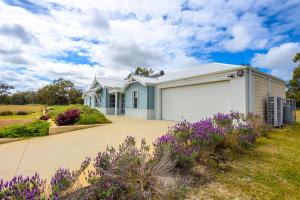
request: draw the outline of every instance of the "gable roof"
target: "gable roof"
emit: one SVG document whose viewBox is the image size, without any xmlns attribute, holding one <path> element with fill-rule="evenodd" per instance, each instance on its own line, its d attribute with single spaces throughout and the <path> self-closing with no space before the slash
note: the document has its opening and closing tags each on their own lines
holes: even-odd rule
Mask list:
<svg viewBox="0 0 300 200">
<path fill-rule="evenodd" d="M 102 78 L 98 78 L 97 81 L 102 87 L 120 88 L 124 84 L 124 80 L 116 79 Z"/>
</svg>

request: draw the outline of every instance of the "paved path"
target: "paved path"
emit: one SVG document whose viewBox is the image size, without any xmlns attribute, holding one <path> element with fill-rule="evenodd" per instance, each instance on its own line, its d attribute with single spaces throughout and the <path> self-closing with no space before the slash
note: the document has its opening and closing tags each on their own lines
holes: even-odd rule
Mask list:
<svg viewBox="0 0 300 200">
<path fill-rule="evenodd" d="M 3 178 L 5 180 L 9 179 L 14 175 L 32 175 L 37 171 L 41 177 L 49 179 L 58 167 L 64 167 L 72 169 L 77 169 L 86 156 L 91 156 L 93 159 L 97 153 L 104 150 L 107 145 L 118 146 L 128 135 L 133 136 L 137 139 L 138 143 L 142 138 L 145 138 L 148 144 L 152 143 L 157 137 L 165 133 L 168 127 L 175 123 L 170 121 L 146 120 L 140 120 L 119 116 L 117 117 L 111 116 L 109 117 L 114 123 L 97 127 L 81 130 L 55 135 L 48 136 L 29 139 L 0 145 L 0 179 Z"/>
</svg>

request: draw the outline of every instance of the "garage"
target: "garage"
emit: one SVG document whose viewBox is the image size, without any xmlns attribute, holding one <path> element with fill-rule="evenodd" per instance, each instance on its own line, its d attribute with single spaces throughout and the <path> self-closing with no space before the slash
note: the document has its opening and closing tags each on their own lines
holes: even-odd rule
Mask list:
<svg viewBox="0 0 300 200">
<path fill-rule="evenodd" d="M 166 120 L 170 120 L 179 121 L 185 119 L 191 121 L 196 121 L 202 118 L 206 117 L 211 116 L 215 113 L 220 112 L 226 113 L 230 111 L 231 106 L 230 87 L 230 80 L 224 81 L 192 85 L 176 87 L 162 89 L 161 93 L 162 101 L 162 119 Z"/>
</svg>

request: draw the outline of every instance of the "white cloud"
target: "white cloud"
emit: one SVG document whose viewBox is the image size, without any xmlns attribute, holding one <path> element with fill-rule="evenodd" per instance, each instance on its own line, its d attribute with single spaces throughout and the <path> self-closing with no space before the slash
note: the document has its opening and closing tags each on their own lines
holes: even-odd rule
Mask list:
<svg viewBox="0 0 300 200">
<path fill-rule="evenodd" d="M 233 52 L 243 51 L 248 48 L 249 49 L 263 49 L 268 43 L 269 37 L 269 33 L 267 29 L 262 26 L 262 19 L 260 18 L 255 14 L 245 13 L 239 20 L 230 30 L 232 38 L 224 41 L 224 46 L 226 50 Z"/>
<path fill-rule="evenodd" d="M 99 76 L 122 78 L 134 68 L 139 65 L 151 67 L 156 69 L 173 70 L 186 67 L 195 66 L 201 63 L 207 62 L 206 58 L 209 53 L 219 51 L 239 52 L 248 49 L 256 50 L 269 48 L 281 42 L 288 37 L 276 25 L 267 28 L 264 23 L 266 19 L 256 13 L 266 9 L 265 15 L 274 15 L 280 13 L 292 6 L 296 8 L 295 3 L 289 3 L 282 8 L 279 3 L 274 3 L 270 0 L 251 0 L 242 3 L 237 0 L 205 0 L 201 1 L 193 0 L 188 1 L 182 0 L 129 0 L 125 1 L 113 0 L 108 1 L 104 0 L 28 0 L 48 9 L 48 14 L 35 13 L 17 6 L 11 6 L 0 0 L 0 77 L 5 77 L 4 81 L 21 88 L 16 82 L 15 77 L 22 83 L 22 89 L 37 87 L 59 77 L 73 80 L 77 86 L 85 87 L 89 84 L 95 73 Z M 92 63 L 75 64 L 67 60 L 58 60 L 53 58 L 67 56 L 67 52 L 74 52 L 84 57 Z M 284 24 L 288 31 L 296 27 L 298 21 Z M 10 78 L 13 72 L 20 75 Z M 291 19 L 295 15 L 289 14 L 287 18 Z M 276 29 L 276 35 L 271 31 Z M 192 56 L 196 54 L 201 56 Z"/>
<path fill-rule="evenodd" d="M 256 54 L 252 60 L 251 62 L 253 66 L 266 68 L 272 71 L 272 74 L 277 76 L 286 80 L 288 80 L 291 78 L 291 74 L 296 65 L 292 60 L 296 54 L 300 52 L 300 44 L 298 43 L 285 43 L 281 45 L 276 47 L 270 48 L 268 52 L 265 54 Z"/>
</svg>

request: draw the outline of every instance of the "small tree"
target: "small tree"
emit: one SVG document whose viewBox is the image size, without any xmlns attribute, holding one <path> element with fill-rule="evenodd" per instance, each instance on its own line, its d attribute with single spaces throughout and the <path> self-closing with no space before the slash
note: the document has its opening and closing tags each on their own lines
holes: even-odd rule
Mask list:
<svg viewBox="0 0 300 200">
<path fill-rule="evenodd" d="M 143 76 L 145 77 L 149 77 L 150 74 L 154 72 L 153 71 L 151 68 L 141 67 L 137 67 L 134 72 L 133 75 Z M 131 76 L 131 75 L 130 73 L 127 77 L 128 80 Z"/>
<path fill-rule="evenodd" d="M 293 60 L 295 63 L 299 63 L 299 65 L 295 68 L 293 72 L 292 79 L 289 81 L 288 86 L 287 97 L 290 98 L 296 99 L 298 108 L 300 105 L 300 53 L 297 53 L 293 59 Z"/>
<path fill-rule="evenodd" d="M 7 95 L 11 93 L 9 91 L 13 89 L 14 89 L 14 87 L 3 83 L 0 83 L 0 95 Z"/>
</svg>

